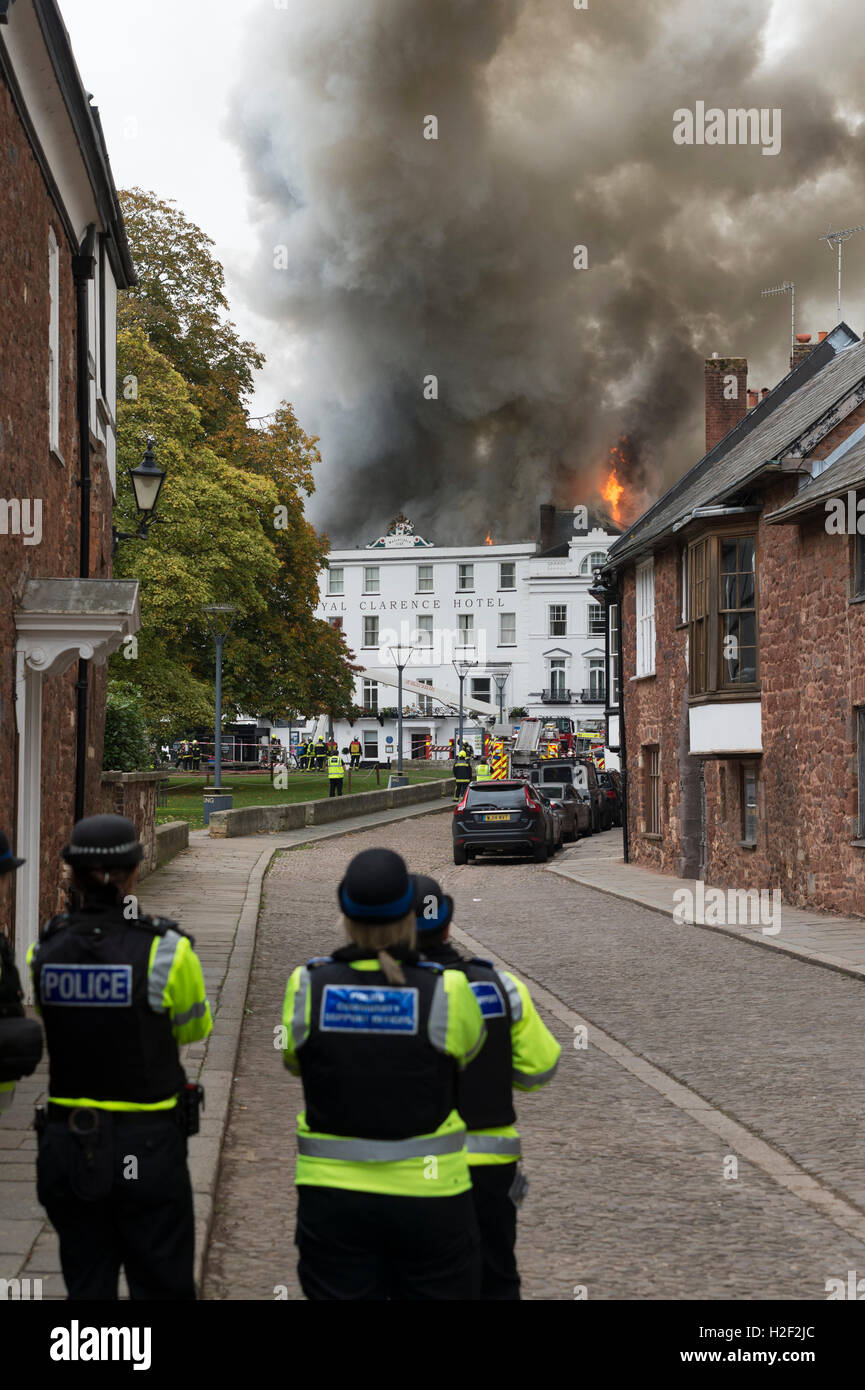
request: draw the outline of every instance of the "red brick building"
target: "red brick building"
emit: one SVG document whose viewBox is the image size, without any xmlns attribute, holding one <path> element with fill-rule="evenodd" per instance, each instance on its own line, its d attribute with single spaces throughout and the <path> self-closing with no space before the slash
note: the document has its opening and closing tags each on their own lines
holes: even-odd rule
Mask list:
<svg viewBox="0 0 865 1390">
<path fill-rule="evenodd" d="M 745 397 L 747 365 L 743 359 L 711 359 L 706 363 L 707 453 L 612 546 L 606 576 L 610 632 L 621 637 L 621 700 L 608 708 L 609 743 L 620 748 L 627 784 L 627 855 L 632 861 L 721 887 L 780 889 L 785 902 L 848 914 L 865 913 L 865 538 L 857 532 L 857 503 L 861 495 L 865 532 L 865 346 L 843 323 L 812 348 L 799 344 L 793 369 L 771 392 Z"/>
<path fill-rule="evenodd" d="M 97 113 L 84 90 L 55 0 L 0 0 L 0 319 L 4 328 L 0 364 L 0 823 L 27 864 L 18 874 L 0 879 L 0 925 L 8 931 L 13 921 L 19 961 L 43 919 L 60 905 L 58 858 L 76 814 L 95 812 L 100 806 L 106 656 L 137 626 L 137 585 L 111 581 L 111 520 L 115 478 L 115 315 L 117 290 L 133 282 L 133 269 Z"/>
</svg>

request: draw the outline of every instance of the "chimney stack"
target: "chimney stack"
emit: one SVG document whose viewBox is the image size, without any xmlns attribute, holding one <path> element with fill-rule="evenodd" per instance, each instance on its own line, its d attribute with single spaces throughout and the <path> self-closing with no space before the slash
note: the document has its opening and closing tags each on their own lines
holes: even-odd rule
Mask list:
<svg viewBox="0 0 865 1390">
<path fill-rule="evenodd" d="M 555 521 L 556 509 L 553 504 L 541 504 L 539 511 L 539 550 L 542 552 L 552 548 L 555 543 Z"/>
<path fill-rule="evenodd" d="M 749 389 L 747 393 L 748 403 L 748 409 L 751 410 L 758 404 L 758 394 L 756 389 Z"/>
<path fill-rule="evenodd" d="M 794 345 L 791 360 L 791 369 L 797 365 L 805 357 L 811 352 L 816 345 L 811 342 L 811 333 L 801 333 L 796 335 L 796 341 Z"/>
<path fill-rule="evenodd" d="M 740 357 L 722 358 L 715 355 L 705 361 L 705 392 L 706 452 L 710 451 L 718 441 L 747 413 L 747 359 Z"/>
</svg>

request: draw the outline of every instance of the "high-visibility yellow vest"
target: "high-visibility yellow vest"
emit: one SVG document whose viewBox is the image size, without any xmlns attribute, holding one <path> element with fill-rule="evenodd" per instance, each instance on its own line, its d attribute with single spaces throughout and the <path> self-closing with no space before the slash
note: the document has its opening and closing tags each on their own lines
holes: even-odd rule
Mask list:
<svg viewBox="0 0 865 1390">
<path fill-rule="evenodd" d="M 328 758 L 328 775 L 331 780 L 342 780 L 344 777 L 344 768 L 341 759 L 338 755 L 333 755 Z"/>
<path fill-rule="evenodd" d="M 475 770 L 476 776 L 476 780 L 482 780 L 491 779 L 492 775 L 492 768 L 487 762 L 478 764 Z"/>
</svg>

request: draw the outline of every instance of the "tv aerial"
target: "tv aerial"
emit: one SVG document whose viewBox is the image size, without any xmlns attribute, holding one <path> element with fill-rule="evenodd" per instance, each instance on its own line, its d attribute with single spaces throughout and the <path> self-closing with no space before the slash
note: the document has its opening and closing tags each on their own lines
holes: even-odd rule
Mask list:
<svg viewBox="0 0 865 1390">
<path fill-rule="evenodd" d="M 842 249 L 843 243 L 855 234 L 865 230 L 865 223 L 849 228 L 836 231 L 828 230 L 826 234 L 817 239 L 826 241 L 831 251 L 834 245 L 837 249 L 837 321 L 841 323 L 841 283 L 842 261 Z"/>
</svg>

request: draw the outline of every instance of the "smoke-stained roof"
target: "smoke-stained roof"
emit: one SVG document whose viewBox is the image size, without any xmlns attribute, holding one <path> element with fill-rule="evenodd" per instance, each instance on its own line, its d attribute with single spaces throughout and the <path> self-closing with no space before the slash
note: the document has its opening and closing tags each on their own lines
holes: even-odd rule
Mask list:
<svg viewBox="0 0 865 1390">
<path fill-rule="evenodd" d="M 617 565 L 653 549 L 670 532 L 674 524 L 697 507 L 720 503 L 759 475 L 767 465 L 780 459 L 809 426 L 833 408 L 859 382 L 865 380 L 865 343 L 859 341 L 846 324 L 841 324 L 800 363 L 710 451 L 642 516 L 610 550 L 610 565 Z"/>
</svg>

